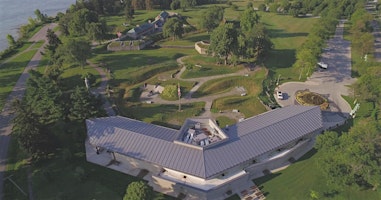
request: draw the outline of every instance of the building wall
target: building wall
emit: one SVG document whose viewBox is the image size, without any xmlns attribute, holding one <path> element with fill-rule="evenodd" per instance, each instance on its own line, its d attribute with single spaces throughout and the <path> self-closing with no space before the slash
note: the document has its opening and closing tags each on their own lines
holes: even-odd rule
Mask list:
<svg viewBox="0 0 381 200">
<path fill-rule="evenodd" d="M 157 174 L 161 172 L 162 168 L 162 167 L 159 166 L 152 163 L 148 163 L 148 162 L 132 158 L 121 154 L 115 153 L 115 156 L 116 160 L 127 166 L 132 167 L 138 169 L 145 169 L 152 173 Z"/>
<path fill-rule="evenodd" d="M 246 168 L 246 170 L 250 175 L 250 179 L 254 179 L 265 175 L 263 171 L 269 171 L 277 169 L 286 166 L 290 164 L 290 158 L 294 158 L 296 160 L 298 159 L 306 153 L 313 148 L 314 143 L 315 139 L 309 139 L 300 143 L 292 149 L 286 155 L 270 160 L 257 163 L 253 164 L 250 166 Z"/>
</svg>

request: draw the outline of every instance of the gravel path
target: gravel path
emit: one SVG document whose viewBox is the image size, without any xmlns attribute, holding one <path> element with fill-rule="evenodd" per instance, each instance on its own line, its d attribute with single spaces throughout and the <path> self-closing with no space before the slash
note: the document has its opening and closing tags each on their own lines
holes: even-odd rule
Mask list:
<svg viewBox="0 0 381 200">
<path fill-rule="evenodd" d="M 39 49 L 28 64 L 22 73 L 12 91 L 7 98 L 3 109 L 0 114 L 0 200 L 4 199 L 3 198 L 3 189 L 4 185 L 3 180 L 6 169 L 7 155 L 9 145 L 11 130 L 12 132 L 12 120 L 14 116 L 11 112 L 11 104 L 14 99 L 21 99 L 25 92 L 26 81 L 29 76 L 28 71 L 35 68 L 39 63 L 41 59 L 41 53 L 44 49 L 46 43 L 39 48 Z M 45 40 L 45 36 L 48 28 L 53 29 L 57 24 L 50 24 L 45 26 L 29 40 L 32 42 L 37 42 L 43 40 Z M 29 49 L 24 50 L 28 51 Z M 12 57 L 9 59 L 8 60 L 12 59 Z"/>
</svg>

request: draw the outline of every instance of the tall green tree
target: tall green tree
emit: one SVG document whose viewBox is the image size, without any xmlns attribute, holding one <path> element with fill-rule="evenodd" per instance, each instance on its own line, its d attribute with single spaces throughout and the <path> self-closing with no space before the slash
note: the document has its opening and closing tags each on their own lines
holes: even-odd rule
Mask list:
<svg viewBox="0 0 381 200">
<path fill-rule="evenodd" d="M 99 44 L 105 38 L 106 32 L 106 25 L 104 21 L 96 23 L 94 23 L 96 22 L 87 24 L 87 38 L 91 41 L 97 41 Z"/>
<path fill-rule="evenodd" d="M 223 58 L 225 65 L 227 65 L 229 57 L 233 56 L 234 54 L 238 49 L 237 32 L 232 23 L 226 23 L 219 26 L 211 33 L 210 40 L 209 52 L 210 52 L 216 57 Z"/>
<path fill-rule="evenodd" d="M 91 54 L 91 47 L 89 42 L 85 40 L 81 39 L 69 39 L 69 40 L 58 48 L 59 53 L 63 56 L 66 62 L 73 63 L 80 65 L 83 68 L 86 64 L 87 57 L 88 59 Z"/>
<path fill-rule="evenodd" d="M 318 136 L 316 146 L 322 153 L 322 156 L 317 163 L 321 169 L 322 169 L 330 184 L 340 187 L 345 186 L 354 186 L 358 188 L 368 188 L 377 189 L 381 182 L 381 170 L 380 166 L 381 160 L 380 154 L 381 144 L 381 126 L 380 122 L 365 120 L 367 121 L 362 121 L 352 127 L 348 133 L 344 133 L 340 136 L 334 132 L 328 132 Z"/>
<path fill-rule="evenodd" d="M 105 116 L 105 112 L 102 107 L 103 102 L 101 98 L 100 97 L 96 97 L 92 94 L 84 87 L 77 86 L 74 91 L 70 96 L 70 109 L 69 118 L 73 120 L 84 120 L 90 118 Z"/>
<path fill-rule="evenodd" d="M 134 9 L 131 5 L 127 4 L 124 8 L 124 13 L 127 21 L 131 22 L 133 18 L 134 13 Z"/>
<path fill-rule="evenodd" d="M 124 195 L 123 200 L 148 200 L 153 198 L 153 193 L 152 188 L 148 186 L 145 182 L 141 181 L 137 181 L 139 182 L 133 182 L 128 185 L 125 196 Z"/>
<path fill-rule="evenodd" d="M 163 29 L 163 35 L 166 37 L 172 37 L 173 41 L 174 40 L 177 38 L 181 38 L 183 33 L 184 33 L 183 22 L 177 18 L 175 17 L 173 18 L 171 18 L 164 24 Z"/>
<path fill-rule="evenodd" d="M 244 32 L 248 32 L 252 30 L 253 30 L 254 26 L 259 23 L 260 19 L 260 17 L 254 9 L 250 7 L 250 8 L 245 9 L 245 10 L 242 14 L 240 18 L 240 26 L 242 31 Z"/>
<path fill-rule="evenodd" d="M 30 77 L 27 81 L 26 86 L 25 100 L 27 104 L 33 109 L 33 113 L 38 116 L 39 122 L 44 125 L 48 125 L 56 122 L 59 120 L 64 119 L 65 116 L 63 103 L 62 100 L 62 92 L 58 86 L 48 77 L 44 76 L 39 72 L 34 70 L 29 71 Z"/>
<path fill-rule="evenodd" d="M 38 22 L 45 23 L 47 19 L 47 15 L 40 13 L 42 12 L 38 9 L 37 8 L 34 12 L 34 13 L 36 16 Z"/>
<path fill-rule="evenodd" d="M 207 29 L 208 33 L 209 32 L 216 28 L 222 22 L 224 14 L 224 10 L 222 7 L 218 6 L 214 6 L 210 7 L 201 14 L 202 18 L 201 16 L 200 23 L 201 27 Z"/>
<path fill-rule="evenodd" d="M 11 48 L 12 47 L 16 46 L 16 42 L 13 36 L 9 34 L 7 34 L 7 38 L 8 44 Z"/>
<path fill-rule="evenodd" d="M 20 146 L 27 152 L 31 154 L 32 158 L 38 159 L 47 155 L 52 149 L 52 145 L 51 140 L 46 130 L 39 120 L 39 116 L 35 114 L 31 106 L 24 102 L 26 101 L 15 100 L 13 103 L 13 107 L 15 118 L 13 119 L 12 134 L 17 140 Z"/>
</svg>

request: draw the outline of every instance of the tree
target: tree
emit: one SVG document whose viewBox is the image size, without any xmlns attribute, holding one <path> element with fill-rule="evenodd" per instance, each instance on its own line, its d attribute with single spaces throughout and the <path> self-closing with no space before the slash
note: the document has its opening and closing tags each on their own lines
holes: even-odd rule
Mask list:
<svg viewBox="0 0 381 200">
<path fill-rule="evenodd" d="M 242 31 L 244 32 L 248 32 L 252 30 L 255 25 L 259 23 L 260 19 L 260 17 L 253 8 L 247 8 L 243 13 L 240 18 L 240 26 Z"/>
<path fill-rule="evenodd" d="M 300 75 L 299 79 L 301 78 L 302 72 L 306 71 L 306 76 L 309 76 L 310 74 L 316 66 L 317 60 L 316 56 L 314 56 L 314 55 L 310 49 L 304 48 L 302 48 L 297 52 L 296 57 L 296 62 L 294 63 L 294 67 L 298 69 L 300 73 Z"/>
<path fill-rule="evenodd" d="M 87 29 L 87 36 L 89 40 L 94 41 L 98 41 L 100 44 L 102 39 L 103 40 L 106 34 L 106 27 L 105 22 L 101 22 L 95 23 L 89 23 Z"/>
<path fill-rule="evenodd" d="M 7 34 L 7 38 L 8 44 L 11 48 L 12 47 L 16 46 L 16 42 L 13 36 L 9 34 Z"/>
<path fill-rule="evenodd" d="M 49 29 L 47 31 L 46 37 L 48 41 L 48 44 L 43 48 L 45 48 L 45 52 L 44 53 L 48 54 L 49 59 L 54 62 L 58 59 L 56 55 L 56 51 L 59 45 L 63 44 L 62 43 L 60 39 L 58 37 L 54 32 L 53 30 Z"/>
<path fill-rule="evenodd" d="M 381 159 L 379 155 L 381 147 L 381 126 L 380 122 L 369 120 L 361 121 L 350 129 L 349 133 L 344 133 L 339 137 L 337 133 L 333 132 L 327 132 L 318 136 L 316 146 L 322 153 L 322 157 L 318 160 L 318 164 L 330 183 L 339 187 L 346 186 L 354 186 L 358 188 L 368 188 L 377 189 L 381 182 L 381 170 L 380 165 Z"/>
<path fill-rule="evenodd" d="M 238 49 L 237 32 L 232 23 L 226 23 L 219 26 L 211 33 L 210 40 L 209 52 L 210 52 L 216 57 L 222 57 L 224 60 L 225 65 L 227 65 L 229 56 L 232 56 Z"/>
<path fill-rule="evenodd" d="M 124 9 L 124 11 L 126 18 L 127 21 L 131 22 L 133 18 L 134 12 L 134 11 L 133 7 L 127 4 Z"/>
<path fill-rule="evenodd" d="M 34 70 L 29 71 L 30 77 L 27 81 L 26 86 L 25 100 L 26 104 L 33 108 L 33 113 L 38 116 L 39 122 L 43 125 L 48 125 L 57 122 L 65 117 L 64 108 L 62 100 L 62 93 L 59 87 L 50 79 L 39 72 Z"/>
<path fill-rule="evenodd" d="M 166 37 L 170 37 L 171 35 L 174 41 L 177 38 L 181 38 L 183 33 L 184 33 L 183 24 L 178 18 L 174 17 L 175 18 L 171 18 L 164 24 L 163 29 L 163 35 Z"/>
<path fill-rule="evenodd" d="M 73 120 L 84 120 L 90 118 L 105 116 L 105 112 L 102 108 L 102 103 L 103 105 L 102 99 L 99 97 L 97 98 L 86 89 L 85 87 L 81 86 L 77 86 L 74 91 L 70 96 L 70 102 L 71 106 L 70 107 L 69 118 Z"/>
<path fill-rule="evenodd" d="M 209 32 L 216 28 L 221 22 L 223 18 L 224 12 L 223 8 L 218 6 L 213 6 L 211 7 L 210 7 L 205 11 L 202 14 L 202 18 L 201 16 L 200 23 L 201 27 L 207 29 L 208 33 Z"/>
<path fill-rule="evenodd" d="M 153 193 L 152 188 L 148 186 L 145 182 L 141 181 L 137 181 L 139 182 L 133 182 L 128 185 L 125 196 L 124 195 L 123 200 L 149 200 L 153 198 Z"/>
<path fill-rule="evenodd" d="M 39 121 L 39 116 L 34 113 L 32 107 L 24 102 L 26 101 L 15 100 L 12 106 L 15 113 L 15 117 L 13 120 L 12 135 L 15 137 L 22 148 L 32 155 L 32 158 L 37 159 L 46 156 L 51 150 L 51 141 L 49 136 L 43 125 Z"/>
<path fill-rule="evenodd" d="M 34 12 L 35 16 L 36 15 L 38 22 L 45 23 L 47 19 L 47 16 L 41 13 L 42 12 L 38 9 L 37 8 Z"/>
<path fill-rule="evenodd" d="M 82 39 L 69 39 L 65 44 L 60 46 L 59 48 L 60 54 L 64 56 L 65 60 L 68 62 L 79 64 L 82 67 L 86 65 L 86 61 L 87 59 L 91 54 L 91 48 L 89 42 L 86 41 Z"/>
<path fill-rule="evenodd" d="M 369 67 L 365 72 L 354 85 L 355 92 L 355 96 L 360 99 L 362 100 L 381 103 L 381 86 L 380 88 L 381 82 L 381 69 L 378 67 Z"/>
<path fill-rule="evenodd" d="M 171 6 L 171 10 L 176 10 L 180 8 L 180 0 L 173 0 L 170 6 Z"/>
</svg>

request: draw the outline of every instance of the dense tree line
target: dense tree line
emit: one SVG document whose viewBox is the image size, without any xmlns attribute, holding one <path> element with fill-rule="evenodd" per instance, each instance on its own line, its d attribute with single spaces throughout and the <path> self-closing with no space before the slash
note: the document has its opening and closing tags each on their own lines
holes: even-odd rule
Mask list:
<svg viewBox="0 0 381 200">
<path fill-rule="evenodd" d="M 265 0 L 264 3 L 259 6 L 259 9 L 265 11 L 267 7 L 267 11 L 291 15 L 295 17 L 303 16 L 307 14 L 311 14 L 315 16 L 322 16 L 334 9 L 339 14 L 343 16 L 349 17 L 355 10 L 356 4 L 361 2 L 362 4 L 366 0 L 359 0 L 361 1 L 353 0 L 311 0 L 307 1 L 303 0 Z"/>
<path fill-rule="evenodd" d="M 322 153 L 321 159 L 317 162 L 323 171 L 327 179 L 329 184 L 337 188 L 345 186 L 354 186 L 360 189 L 366 189 L 371 188 L 374 190 L 378 189 L 378 188 L 381 183 L 381 170 L 380 166 L 381 160 L 380 154 L 381 144 L 381 123 L 373 120 L 364 120 L 354 126 L 348 133 L 344 133 L 340 136 L 335 132 L 326 132 L 318 137 L 317 140 L 316 146 Z"/>
<path fill-rule="evenodd" d="M 361 1 L 353 6 L 352 5 L 356 1 L 344 1 L 348 3 L 345 4 L 340 1 L 331 1 L 337 4 L 330 3 L 323 1 L 319 6 L 323 4 L 327 4 L 326 9 L 322 9 L 320 12 L 321 16 L 318 22 L 309 34 L 307 39 L 305 43 L 297 50 L 296 55 L 296 61 L 293 66 L 299 74 L 299 79 L 301 78 L 302 74 L 311 75 L 321 54 L 323 48 L 327 39 L 334 34 L 336 27 L 338 23 L 338 19 L 348 14 L 353 14 L 354 9 L 350 9 L 350 13 L 346 7 L 351 7 L 358 8 L 355 10 L 364 10 L 364 5 Z M 338 3 L 341 6 L 337 6 Z"/>
<path fill-rule="evenodd" d="M 64 124 L 68 125 L 72 122 L 77 121 L 83 122 L 85 119 L 98 116 L 104 116 L 105 112 L 102 108 L 102 102 L 100 98 L 93 95 L 83 86 L 79 86 L 73 91 L 63 91 L 61 86 L 55 82 L 47 75 L 42 74 L 37 71 L 32 70 L 30 72 L 30 78 L 27 80 L 26 93 L 23 99 L 14 102 L 13 105 L 15 116 L 13 123 L 12 135 L 14 135 L 23 149 L 32 155 L 33 158 L 38 159 L 43 158 L 53 151 L 57 146 L 57 126 Z M 82 138 L 82 135 L 77 135 L 76 137 Z"/>
<path fill-rule="evenodd" d="M 347 132 L 340 133 L 329 131 L 317 137 L 316 149 L 317 147 L 323 156 L 316 162 L 322 170 L 332 188 L 338 190 L 342 187 L 350 186 L 361 190 L 368 189 L 377 190 L 381 183 L 381 125 L 378 114 L 381 103 L 381 70 L 378 64 L 371 63 L 366 65 L 366 61 L 359 61 L 362 62 L 361 66 L 358 70 L 358 81 L 353 85 L 354 91 L 354 96 L 361 104 L 365 102 L 370 102 L 374 103 L 375 107 L 369 114 L 367 118 L 362 119 L 358 122 Z M 350 17 L 350 29 L 352 45 L 357 52 L 362 57 L 369 53 L 373 53 L 374 38 L 371 33 L 372 29 L 371 24 L 373 17 L 366 11 L 363 2 L 355 5 L 355 10 Z"/>
<path fill-rule="evenodd" d="M 26 93 L 22 100 L 15 101 L 13 106 L 15 114 L 13 125 L 12 133 L 18 141 L 21 147 L 36 159 L 43 158 L 53 151 L 58 145 L 57 139 L 58 133 L 63 132 L 62 134 L 69 134 L 62 128 L 74 122 L 83 122 L 84 119 L 105 115 L 100 97 L 96 97 L 87 90 L 84 85 L 74 88 L 65 88 L 61 76 L 63 72 L 63 65 L 66 63 L 75 63 L 80 65 L 86 61 L 86 56 L 90 51 L 89 44 L 83 45 L 84 41 L 69 39 L 67 43 L 63 44 L 56 34 L 51 30 L 47 30 L 47 36 L 48 42 L 44 52 L 49 58 L 50 62 L 43 74 L 34 70 L 29 71 L 30 76 L 27 81 L 26 86 Z M 76 133 L 78 138 L 83 138 L 82 133 Z M 82 47 L 89 47 L 84 49 Z"/>
</svg>

